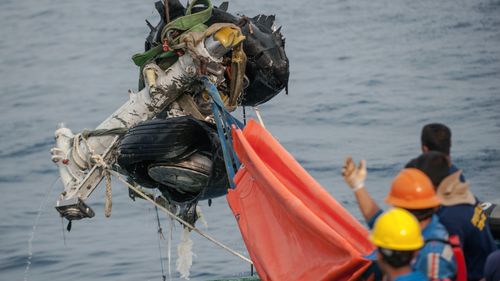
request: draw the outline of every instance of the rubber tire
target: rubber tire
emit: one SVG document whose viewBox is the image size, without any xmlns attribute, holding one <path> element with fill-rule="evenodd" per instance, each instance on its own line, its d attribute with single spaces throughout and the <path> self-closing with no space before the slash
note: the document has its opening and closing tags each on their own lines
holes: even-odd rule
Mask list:
<svg viewBox="0 0 500 281">
<path fill-rule="evenodd" d="M 151 161 L 156 162 L 161 161 L 168 162 L 185 158 L 196 152 L 197 150 L 205 148 L 210 141 L 203 127 L 188 116 L 172 118 L 164 120 L 151 120 L 143 122 L 130 129 L 124 137 L 119 147 L 119 151 L 118 164 L 125 168 L 136 163 Z"/>
<path fill-rule="evenodd" d="M 121 168 L 126 171 L 131 179 L 140 185 L 147 188 L 158 188 L 169 201 L 183 203 L 218 197 L 226 194 L 229 186 L 227 175 L 219 141 L 214 126 L 205 122 L 197 120 L 189 116 L 145 121 L 130 129 L 124 137 L 119 147 L 119 153 L 117 161 Z M 157 182 L 150 177 L 148 171 L 150 167 L 163 163 L 175 164 L 183 161 L 196 152 L 204 152 L 212 158 L 212 171 L 207 186 L 199 193 L 182 193 L 171 187 Z"/>
</svg>

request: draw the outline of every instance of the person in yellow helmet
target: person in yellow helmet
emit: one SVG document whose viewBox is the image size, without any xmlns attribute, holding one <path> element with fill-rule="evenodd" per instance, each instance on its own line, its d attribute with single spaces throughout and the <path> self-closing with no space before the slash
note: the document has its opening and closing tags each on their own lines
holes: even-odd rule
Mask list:
<svg viewBox="0 0 500 281">
<path fill-rule="evenodd" d="M 422 272 L 413 270 L 410 264 L 420 248 L 425 244 L 421 233 L 419 223 L 413 215 L 404 209 L 397 208 L 393 208 L 384 213 L 376 220 L 372 231 L 370 235 L 370 240 L 377 248 L 376 253 L 377 263 L 386 276 L 389 281 L 419 281 L 428 279 Z"/>
<path fill-rule="evenodd" d="M 431 280 L 455 280 L 457 273 L 456 261 L 451 247 L 448 242 L 448 233 L 435 214 L 441 202 L 439 198 L 436 194 L 431 180 L 420 170 L 413 168 L 408 168 L 401 171 L 393 180 L 390 191 L 385 202 L 395 207 L 403 208 L 413 214 L 419 222 L 422 234 L 426 242 L 420 251 L 412 265 L 414 269 L 423 273 Z M 367 174 L 366 165 L 364 159 L 357 167 L 351 157 L 347 157 L 342 173 L 345 181 L 354 193 L 361 211 L 369 227 L 373 228 L 375 221 L 383 212 L 365 188 L 365 181 Z"/>
</svg>

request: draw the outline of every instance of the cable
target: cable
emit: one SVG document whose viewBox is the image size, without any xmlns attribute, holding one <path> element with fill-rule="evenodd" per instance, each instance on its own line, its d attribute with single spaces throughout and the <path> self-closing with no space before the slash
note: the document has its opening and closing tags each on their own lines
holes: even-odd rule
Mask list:
<svg viewBox="0 0 500 281">
<path fill-rule="evenodd" d="M 166 276 L 164 270 L 163 258 L 162 256 L 161 245 L 160 241 L 162 238 L 164 239 L 161 226 L 160 223 L 159 215 L 157 206 L 155 206 L 156 217 L 157 221 L 158 231 L 157 229 L 158 235 L 158 247 L 159 251 L 161 268 L 163 281 L 166 281 Z"/>
<path fill-rule="evenodd" d="M 145 195 L 142 191 L 130 184 L 118 173 L 112 170 L 108 171 L 113 175 L 119 180 L 123 182 L 126 186 L 136 192 L 140 196 L 147 201 L 148 201 L 170 216 L 171 217 L 179 222 L 189 229 L 199 234 L 213 243 L 227 251 L 243 260 L 251 264 L 254 264 L 251 260 L 239 253 L 218 241 L 213 238 L 207 234 L 180 218 L 164 207 L 160 205 L 152 199 Z"/>
</svg>

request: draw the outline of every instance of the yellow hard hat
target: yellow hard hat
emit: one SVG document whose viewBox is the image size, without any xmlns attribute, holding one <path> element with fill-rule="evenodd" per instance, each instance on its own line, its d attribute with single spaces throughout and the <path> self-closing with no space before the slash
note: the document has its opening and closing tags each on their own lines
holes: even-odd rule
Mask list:
<svg viewBox="0 0 500 281">
<path fill-rule="evenodd" d="M 373 229 L 370 235 L 370 239 L 374 245 L 383 248 L 402 251 L 408 251 L 420 249 L 424 243 L 421 233 L 421 229 L 417 220 L 411 213 L 403 209 L 397 208 L 393 208 L 382 214 L 376 221 Z"/>
</svg>

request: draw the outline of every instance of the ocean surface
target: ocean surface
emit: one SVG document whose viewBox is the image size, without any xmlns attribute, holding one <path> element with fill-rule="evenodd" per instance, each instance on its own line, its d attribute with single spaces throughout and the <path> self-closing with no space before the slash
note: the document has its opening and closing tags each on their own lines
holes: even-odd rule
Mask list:
<svg viewBox="0 0 500 281">
<path fill-rule="evenodd" d="M 500 0 L 347 1 L 230 0 L 229 11 L 250 16 L 275 13 L 286 39 L 286 50 L 291 64 L 290 95 L 281 94 L 260 108 L 266 127 L 330 193 L 359 219 L 360 217 L 354 198 L 340 176 L 343 159 L 348 155 L 368 161 L 367 187 L 381 205 L 392 179 L 407 161 L 420 154 L 419 137 L 422 126 L 430 122 L 446 123 L 453 131 L 452 157 L 456 165 L 463 169 L 474 193 L 483 200 L 500 200 Z M 63 225 L 54 205 L 62 188 L 60 183 L 53 184 L 58 175 L 56 167 L 50 160 L 49 150 L 54 144 L 53 132 L 59 122 L 63 122 L 75 132 L 96 126 L 128 98 L 127 89 L 136 89 L 138 70 L 130 59 L 131 55 L 142 50 L 147 30 L 144 18 L 157 22 L 153 1 L 110 1 L 0 0 L 0 267 L 0 280 L 162 280 L 161 253 L 166 276 L 168 271 L 166 240 L 158 240 L 155 210 L 146 202 L 129 200 L 126 187 L 118 181 L 113 181 L 113 212 L 111 218 L 104 218 L 104 186 L 100 187 L 87 202 L 97 212 L 94 218 L 74 222 L 72 231 L 63 234 Z M 195 258 L 191 271 L 191 280 L 206 280 L 249 275 L 251 267 L 193 232 Z M 200 228 L 236 250 L 247 254 L 236 223 L 223 196 L 215 200 L 210 208 L 206 202 L 200 203 L 209 226 Z M 176 247 L 182 228 L 175 223 L 172 250 L 172 280 L 181 280 L 175 271 Z M 169 220 L 162 214 L 160 220 L 165 236 L 169 229 Z"/>
</svg>

